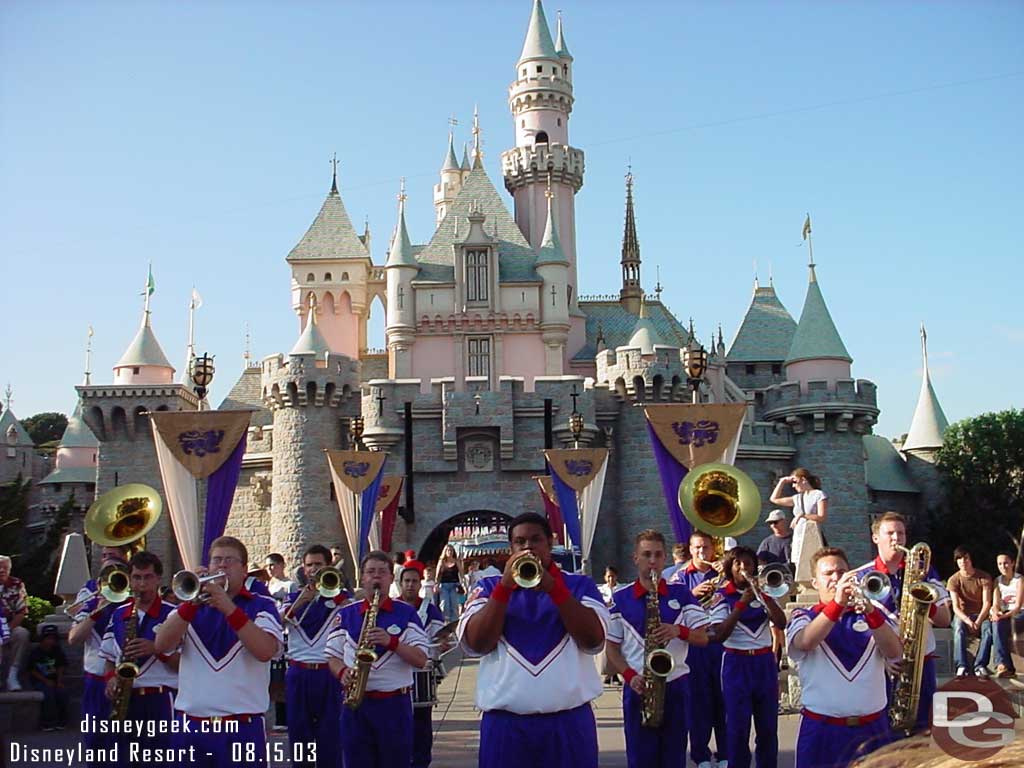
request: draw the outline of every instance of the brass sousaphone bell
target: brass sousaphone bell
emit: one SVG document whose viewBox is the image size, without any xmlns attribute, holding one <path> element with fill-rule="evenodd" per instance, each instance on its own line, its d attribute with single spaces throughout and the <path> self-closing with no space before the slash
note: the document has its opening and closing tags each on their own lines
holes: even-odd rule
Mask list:
<svg viewBox="0 0 1024 768">
<path fill-rule="evenodd" d="M 694 528 L 719 539 L 729 536 L 737 537 L 753 528 L 757 523 L 761 513 L 761 495 L 754 481 L 744 472 L 732 465 L 721 463 L 705 463 L 697 466 L 690 470 L 680 485 L 678 491 L 678 503 L 683 513 Z"/>
<path fill-rule="evenodd" d="M 158 492 L 150 486 L 138 482 L 116 487 L 101 495 L 90 507 L 85 516 L 84 523 L 85 533 L 93 543 L 103 546 L 131 546 L 134 551 L 145 550 L 145 535 L 156 525 L 162 510 L 162 501 Z"/>
</svg>

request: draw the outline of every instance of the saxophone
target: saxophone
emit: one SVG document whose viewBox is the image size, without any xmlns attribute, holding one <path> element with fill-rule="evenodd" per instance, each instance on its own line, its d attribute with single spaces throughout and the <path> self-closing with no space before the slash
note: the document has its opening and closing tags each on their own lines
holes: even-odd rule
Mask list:
<svg viewBox="0 0 1024 768">
<path fill-rule="evenodd" d="M 653 639 L 653 634 L 662 623 L 660 611 L 658 590 L 659 576 L 657 571 L 651 570 L 650 577 L 653 587 L 648 593 L 646 600 L 644 666 L 643 671 L 644 691 L 642 695 L 641 722 L 643 727 L 658 728 L 662 725 L 664 713 L 666 682 L 674 667 L 674 657 L 664 646 Z"/>
<path fill-rule="evenodd" d="M 375 586 L 370 608 L 364 616 L 357 648 L 355 652 L 355 674 L 346 688 L 344 701 L 345 705 L 352 709 L 358 709 L 363 701 L 366 691 L 371 666 L 377 660 L 378 656 L 373 644 L 368 640 L 368 634 L 370 629 L 376 626 L 382 592 L 380 586 Z"/>
<path fill-rule="evenodd" d="M 141 672 L 139 665 L 133 660 L 124 658 L 126 655 L 124 649 L 132 640 L 136 639 L 139 621 L 137 603 L 129 607 L 129 612 L 126 619 L 124 641 L 122 648 L 121 657 L 115 668 L 115 673 L 117 680 L 117 690 L 111 706 L 111 720 L 123 720 L 127 718 L 134 682 Z"/>
<path fill-rule="evenodd" d="M 909 735 L 914 729 L 918 714 L 929 609 L 939 597 L 939 591 L 926 581 L 931 559 L 931 549 L 926 543 L 918 543 L 909 549 L 901 547 L 905 557 L 905 566 L 902 592 L 899 607 L 899 633 L 903 648 L 900 660 L 900 668 L 893 681 L 889 710 L 890 723 L 894 729 Z"/>
</svg>

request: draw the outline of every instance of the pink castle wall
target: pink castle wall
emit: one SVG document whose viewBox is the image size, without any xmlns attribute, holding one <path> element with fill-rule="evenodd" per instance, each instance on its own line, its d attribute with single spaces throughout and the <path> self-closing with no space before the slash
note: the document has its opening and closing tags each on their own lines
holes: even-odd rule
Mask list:
<svg viewBox="0 0 1024 768">
<path fill-rule="evenodd" d="M 318 327 L 332 351 L 357 359 L 359 355 L 359 318 L 352 310 L 350 297 L 347 291 L 342 291 L 337 299 L 329 292 L 325 293 L 317 318 Z M 307 311 L 303 315 L 300 325 L 300 331 L 305 329 Z"/>
<path fill-rule="evenodd" d="M 787 381 L 799 381 L 801 385 L 801 391 L 807 393 L 807 382 L 811 380 L 826 380 L 830 388 L 834 386 L 837 379 L 846 379 L 851 378 L 851 364 L 841 360 L 808 360 L 796 362 L 786 366 L 785 371 Z"/>
<path fill-rule="evenodd" d="M 138 385 L 169 384 L 173 383 L 174 369 L 160 366 L 137 366 L 138 374 L 134 373 L 136 367 L 127 366 L 114 368 L 114 385 Z"/>
<path fill-rule="evenodd" d="M 95 467 L 97 450 L 94 448 L 82 447 L 76 447 L 66 448 L 62 447 L 57 450 L 55 458 L 55 468 L 64 468 Z"/>
<path fill-rule="evenodd" d="M 502 375 L 519 376 L 525 378 L 525 387 L 528 392 L 534 390 L 533 378 L 545 375 L 545 363 L 544 345 L 539 335 L 531 334 L 506 334 L 503 338 L 503 358 Z"/>
<path fill-rule="evenodd" d="M 438 337 L 418 337 L 412 348 L 412 377 L 423 379 L 424 386 L 428 384 L 430 378 L 456 376 L 455 361 L 455 344 L 452 336 L 440 336 Z"/>
</svg>

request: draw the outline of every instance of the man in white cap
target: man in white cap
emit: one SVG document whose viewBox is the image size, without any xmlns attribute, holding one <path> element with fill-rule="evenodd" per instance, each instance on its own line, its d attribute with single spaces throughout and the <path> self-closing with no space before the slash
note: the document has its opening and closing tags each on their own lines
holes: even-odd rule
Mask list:
<svg viewBox="0 0 1024 768">
<path fill-rule="evenodd" d="M 776 563 L 787 564 L 791 562 L 792 533 L 784 512 L 780 509 L 775 509 L 770 512 L 765 521 L 770 527 L 771 533 L 762 540 L 757 549 L 759 560 L 769 563 Z"/>
</svg>

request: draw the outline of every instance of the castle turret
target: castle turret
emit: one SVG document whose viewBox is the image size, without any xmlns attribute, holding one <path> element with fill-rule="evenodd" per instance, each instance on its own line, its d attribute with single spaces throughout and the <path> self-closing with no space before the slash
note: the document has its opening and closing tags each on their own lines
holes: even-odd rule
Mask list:
<svg viewBox="0 0 1024 768">
<path fill-rule="evenodd" d="M 83 511 L 88 508 L 94 499 L 95 491 L 99 442 L 86 425 L 82 417 L 80 401 L 75 407 L 58 445 L 52 470 L 40 483 L 41 503 L 44 508 L 55 509 L 67 500 L 70 494 L 74 493 L 76 511 Z M 78 530 L 82 527 L 79 521 L 74 521 L 71 527 Z"/>
<path fill-rule="evenodd" d="M 447 153 L 440 172 L 440 182 L 435 185 L 433 194 L 436 217 L 436 226 L 442 222 L 462 187 L 464 171 L 455 154 L 453 134 L 450 130 Z M 464 162 L 469 161 L 464 156 Z"/>
<path fill-rule="evenodd" d="M 115 385 L 169 384 L 173 382 L 175 370 L 164 353 L 152 330 L 147 295 L 147 307 L 144 311 L 141 326 L 127 349 L 113 368 Z"/>
<path fill-rule="evenodd" d="M 626 209 L 621 261 L 622 277 L 622 286 L 620 290 L 620 301 L 625 309 L 633 314 L 639 314 L 643 295 L 640 270 L 641 266 L 640 252 L 636 229 L 633 196 L 633 176 L 631 172 L 626 174 Z"/>
<path fill-rule="evenodd" d="M 816 275 L 816 266 L 812 260 L 809 265 L 809 282 L 803 310 L 784 363 L 786 379 L 790 381 L 799 381 L 803 390 L 807 391 L 807 383 L 811 380 L 825 380 L 833 386 L 838 379 L 850 379 L 852 360 L 836 328 L 821 291 Z"/>
<path fill-rule="evenodd" d="M 918 400 L 910 428 L 901 448 L 904 452 L 925 456 L 932 455 L 942 446 L 944 433 L 948 427 L 948 422 L 936 395 L 930 379 L 927 346 L 927 334 L 923 323 L 921 329 L 922 359 L 922 381 Z"/>
<path fill-rule="evenodd" d="M 387 285 L 388 307 L 386 328 L 389 378 L 407 378 L 412 376 L 412 348 L 415 341 L 415 303 L 412 282 L 419 271 L 406 225 L 405 214 L 405 195 L 404 181 L 399 196 L 398 222 L 385 265 Z"/>
<path fill-rule="evenodd" d="M 569 262 L 565 256 L 560 240 L 553 191 L 547 190 L 547 221 L 536 263 L 536 270 L 543 280 L 541 300 L 541 328 L 545 351 L 545 374 L 550 375 L 562 375 L 564 366 L 566 345 L 570 325 L 568 303 Z"/>
<path fill-rule="evenodd" d="M 535 0 L 524 45 L 516 67 L 516 78 L 509 89 L 509 106 L 514 118 L 515 147 L 501 154 L 505 186 L 515 199 L 515 219 L 521 231 L 534 248 L 538 248 L 543 240 L 547 216 L 545 193 L 549 178 L 554 186 L 562 249 L 569 263 L 570 313 L 577 314 L 577 265 L 574 196 L 583 184 L 584 152 L 569 145 L 568 124 L 574 100 L 570 57 L 561 34 L 561 54 L 553 42 L 540 0 Z"/>
<path fill-rule="evenodd" d="M 784 381 L 783 365 L 792 346 L 797 324 L 778 297 L 772 284 L 762 287 L 755 278 L 751 302 L 726 355 L 726 371 L 730 379 L 745 390 L 756 390 Z"/>
<path fill-rule="evenodd" d="M 315 294 L 319 313 L 318 322 L 321 332 L 332 351 L 356 359 L 366 347 L 366 327 L 369 299 L 367 286 L 372 276 L 373 267 L 370 254 L 368 229 L 361 237 L 354 229 L 338 190 L 336 161 L 331 188 L 317 216 L 301 240 L 289 253 L 287 261 L 291 268 L 291 296 L 293 309 L 300 320 L 300 330 L 308 323 L 308 296 L 311 291 Z"/>
<path fill-rule="evenodd" d="M 299 562 L 303 550 L 312 542 L 341 543 L 344 537 L 331 490 L 331 481 L 324 450 L 345 447 L 349 417 L 358 414 L 359 362 L 328 350 L 315 318 L 305 328 L 288 356 L 278 355 L 266 358 L 262 364 L 261 383 L 264 404 L 273 414 L 270 550 L 281 552 L 289 562 Z M 309 316 L 316 317 L 315 299 L 310 299 Z"/>
</svg>

